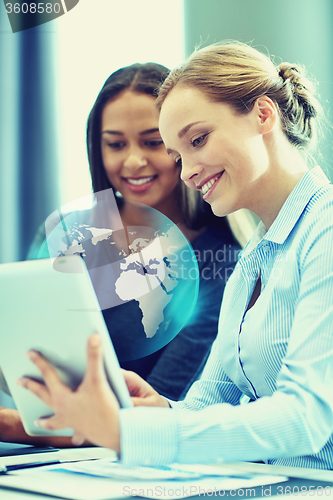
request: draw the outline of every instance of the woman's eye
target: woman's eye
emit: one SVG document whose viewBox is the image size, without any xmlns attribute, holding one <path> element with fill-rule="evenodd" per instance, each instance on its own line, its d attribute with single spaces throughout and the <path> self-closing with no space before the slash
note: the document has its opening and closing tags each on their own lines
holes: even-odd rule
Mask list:
<svg viewBox="0 0 333 500">
<path fill-rule="evenodd" d="M 176 160 L 176 166 L 181 168 L 182 166 L 182 162 L 181 158 L 180 158 Z"/>
<path fill-rule="evenodd" d="M 145 145 L 152 148 L 157 148 L 165 144 L 163 142 L 162 140 L 150 140 L 145 142 Z"/>
<path fill-rule="evenodd" d="M 120 142 L 117 142 L 107 143 L 108 147 L 109 147 L 116 150 L 123 148 L 126 145 L 124 144 L 126 143 L 118 141 Z"/>
<path fill-rule="evenodd" d="M 203 145 L 208 135 L 209 134 L 205 134 L 193 140 L 191 143 L 193 147 L 197 147 Z"/>
</svg>

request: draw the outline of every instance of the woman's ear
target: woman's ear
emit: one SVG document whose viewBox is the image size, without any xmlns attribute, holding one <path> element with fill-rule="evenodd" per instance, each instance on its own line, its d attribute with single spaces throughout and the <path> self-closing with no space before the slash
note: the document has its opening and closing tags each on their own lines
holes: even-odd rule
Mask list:
<svg viewBox="0 0 333 500">
<path fill-rule="evenodd" d="M 275 105 L 273 101 L 267 96 L 263 95 L 256 100 L 255 105 L 256 113 L 259 119 L 260 133 L 265 134 L 271 132 L 277 120 L 277 110 Z"/>
</svg>

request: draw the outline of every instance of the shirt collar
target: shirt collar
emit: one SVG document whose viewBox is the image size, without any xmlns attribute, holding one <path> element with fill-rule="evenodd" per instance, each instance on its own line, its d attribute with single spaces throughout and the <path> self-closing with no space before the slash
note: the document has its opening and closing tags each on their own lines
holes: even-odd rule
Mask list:
<svg viewBox="0 0 333 500">
<path fill-rule="evenodd" d="M 253 236 L 248 244 L 242 253 L 248 255 L 257 245 L 263 238 L 281 245 L 286 239 L 294 227 L 313 195 L 324 186 L 331 183 L 320 167 L 316 166 L 304 174 L 290 194 L 280 210 L 276 218 L 268 231 L 262 222 L 259 223 Z"/>
<path fill-rule="evenodd" d="M 294 227 L 313 195 L 324 186 L 330 183 L 330 182 L 320 167 L 316 166 L 307 172 L 303 176 L 292 191 L 283 205 L 276 218 L 266 234 L 265 239 L 280 244 L 284 242 Z"/>
</svg>

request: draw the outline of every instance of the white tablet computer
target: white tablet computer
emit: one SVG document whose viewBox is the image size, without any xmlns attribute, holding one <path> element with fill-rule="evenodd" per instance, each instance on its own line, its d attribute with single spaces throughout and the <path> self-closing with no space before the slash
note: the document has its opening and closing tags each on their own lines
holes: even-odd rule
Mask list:
<svg viewBox="0 0 333 500">
<path fill-rule="evenodd" d="M 84 375 L 86 369 L 87 347 L 87 338 L 96 331 L 102 337 L 105 368 L 108 379 L 121 407 L 132 407 L 130 398 L 111 340 L 83 259 L 78 256 L 57 257 L 59 258 L 19 262 L 0 265 L 0 365 L 22 420 L 26 432 L 31 435 L 73 435 L 72 429 L 53 431 L 37 428 L 33 423 L 36 418 L 53 414 L 51 409 L 33 394 L 17 385 L 17 380 L 25 374 L 41 381 L 41 376 L 37 368 L 24 354 L 32 348 L 38 351 L 55 367 L 63 381 L 73 389 L 77 387 Z"/>
</svg>

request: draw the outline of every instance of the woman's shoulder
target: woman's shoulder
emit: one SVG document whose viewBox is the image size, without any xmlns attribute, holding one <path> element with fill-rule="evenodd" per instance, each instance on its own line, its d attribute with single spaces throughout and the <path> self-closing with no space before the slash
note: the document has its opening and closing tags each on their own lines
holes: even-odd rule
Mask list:
<svg viewBox="0 0 333 500">
<path fill-rule="evenodd" d="M 328 212 L 333 210 L 333 185 L 330 183 L 323 186 L 317 191 L 313 194 L 308 203 L 306 208 L 306 212 L 313 215 L 315 218 L 317 214 L 321 214 L 324 210 Z M 332 219 L 328 219 L 327 222 L 332 224 Z"/>
<path fill-rule="evenodd" d="M 307 238 L 314 239 L 321 233 L 327 231 L 331 232 L 333 228 L 333 184 L 327 184 L 313 194 L 307 203 L 300 217 L 299 222 L 297 225 L 297 232 Z"/>
</svg>

